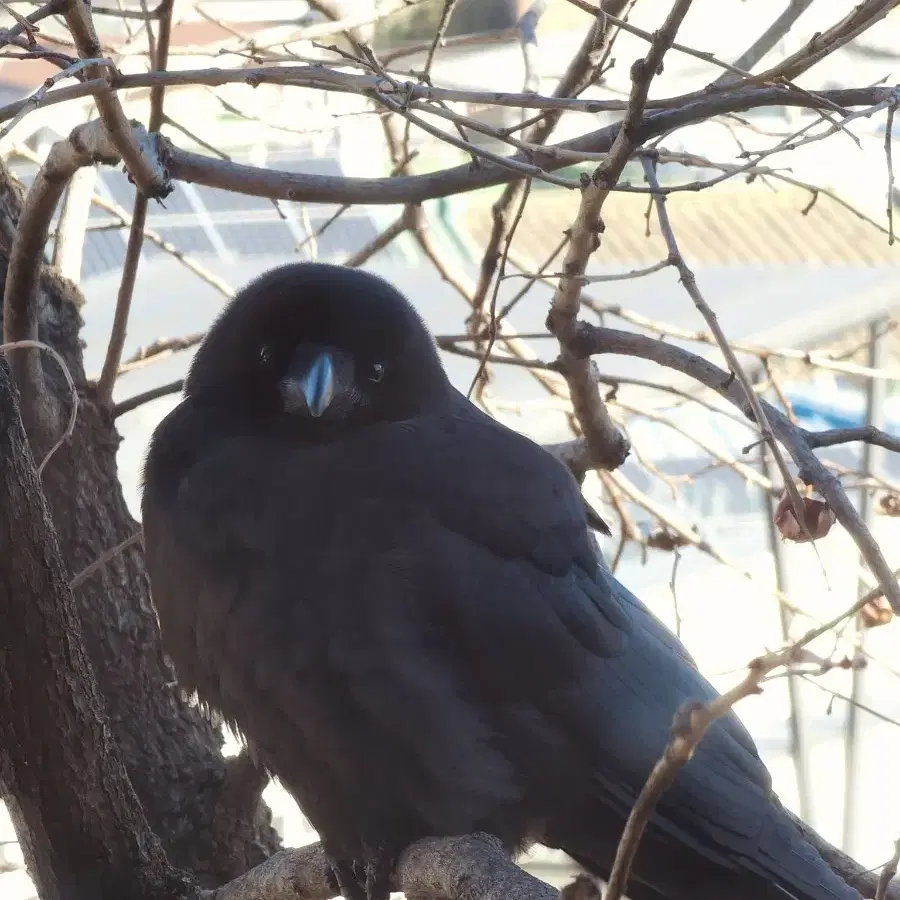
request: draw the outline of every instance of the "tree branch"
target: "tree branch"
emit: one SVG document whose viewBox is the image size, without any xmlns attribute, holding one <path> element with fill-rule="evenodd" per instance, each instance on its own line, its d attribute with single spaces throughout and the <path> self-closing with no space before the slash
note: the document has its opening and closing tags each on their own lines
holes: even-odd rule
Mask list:
<svg viewBox="0 0 900 900">
<path fill-rule="evenodd" d="M 750 70 L 789 32 L 799 18 L 812 4 L 813 0 L 789 0 L 788 6 L 784 10 L 763 33 L 734 63 L 734 67 L 745 70 Z M 741 79 L 732 72 L 724 72 L 713 82 L 714 86 L 723 86 L 736 83 Z"/>
<path fill-rule="evenodd" d="M 558 890 L 525 872 L 512 861 L 495 838 L 484 833 L 460 837 L 425 839 L 414 844 L 402 854 L 397 868 L 395 889 L 412 898 L 441 897 L 453 900 L 505 900 L 514 896 L 518 900 L 558 900 Z M 282 851 L 244 875 L 215 890 L 203 892 L 200 900 L 328 900 L 336 894 L 321 844 L 315 843 L 304 847 Z"/>
<path fill-rule="evenodd" d="M 895 613 L 900 613 L 900 585 L 868 528 L 864 524 L 855 505 L 850 501 L 838 479 L 828 470 L 811 449 L 802 431 L 777 409 L 764 401 L 760 402 L 774 435 L 786 449 L 798 467 L 800 478 L 817 489 L 854 541 Z M 580 323 L 569 346 L 573 353 L 586 356 L 608 353 L 638 357 L 681 372 L 723 396 L 750 418 L 752 414 L 744 389 L 734 377 L 706 359 L 667 343 L 641 335 Z"/>
<path fill-rule="evenodd" d="M 136 130 L 126 118 L 118 97 L 107 82 L 107 89 L 96 92 L 97 107 L 109 133 L 109 138 L 118 155 L 124 162 L 130 176 L 144 195 L 151 198 L 164 198 L 172 191 L 166 170 L 160 165 L 153 147 L 148 147 L 142 139 L 151 139 L 145 132 Z M 68 28 L 74 40 L 80 56 L 84 59 L 93 59 L 102 55 L 102 49 L 92 22 L 90 3 L 79 0 L 70 0 L 64 14 Z M 97 64 L 85 67 L 88 78 L 105 79 L 106 75 L 105 68 Z"/>
<path fill-rule="evenodd" d="M 5 343 L 38 340 L 38 295 L 43 256 L 52 217 L 58 202 L 72 176 L 79 168 L 96 163 L 117 164 L 120 158 L 102 121 L 94 120 L 74 129 L 67 139 L 55 143 L 37 174 L 27 194 L 11 251 L 3 302 Z M 15 354 L 10 362 L 23 400 L 22 408 L 26 428 L 32 441 L 42 448 L 52 443 L 58 428 L 58 411 L 46 387 L 38 351 L 26 350 Z M 134 127 L 135 142 L 149 153 L 157 144 L 140 125 Z"/>
<path fill-rule="evenodd" d="M 166 158 L 171 176 L 175 179 L 250 195 L 297 202 L 358 203 L 385 205 L 416 203 L 504 183 L 520 175 L 488 161 L 482 162 L 475 171 L 467 164 L 422 175 L 376 178 L 359 178 L 282 172 L 215 159 L 180 149 L 168 142 Z M 822 92 L 802 96 L 779 88 L 753 88 L 710 96 L 684 107 L 647 113 L 631 130 L 631 140 L 637 146 L 654 137 L 726 112 L 739 112 L 768 105 L 787 105 L 826 109 L 835 103 L 844 106 L 869 106 L 891 100 L 898 94 L 893 86 Z M 609 152 L 621 126 L 614 124 L 551 146 L 541 164 L 544 171 L 554 171 L 571 165 L 578 153 L 592 154 Z M 513 154 L 508 159 L 526 162 L 523 154 Z M 556 150 L 571 151 L 561 156 L 554 156 Z"/>
<path fill-rule="evenodd" d="M 584 275 L 591 255 L 600 247 L 604 226 L 601 219 L 602 208 L 612 189 L 618 181 L 624 167 L 637 146 L 636 129 L 642 117 L 651 82 L 673 41 L 693 0 L 676 0 L 664 23 L 655 34 L 646 58 L 635 62 L 631 69 L 632 86 L 628 108 L 609 150 L 609 158 L 589 178 L 585 176 L 578 213 L 569 231 L 569 242 L 562 266 L 563 274 L 553 295 L 546 326 L 560 341 L 560 368 L 567 381 L 574 411 L 583 432 L 591 458 L 598 467 L 615 470 L 626 460 L 631 445 L 612 420 L 598 390 L 590 359 L 577 357 L 568 350 L 568 342 L 576 327 Z"/>
<path fill-rule="evenodd" d="M 97 395 L 99 403 L 110 404 L 126 338 L 132 299 L 142 252 L 149 198 L 144 191 L 138 190 L 135 197 L 127 245 L 111 333 L 101 374 L 97 384 Z M 159 39 L 156 43 L 153 62 L 155 71 L 164 71 L 168 62 L 174 0 L 162 0 L 158 12 L 160 23 Z M 150 134 L 158 133 L 163 123 L 165 85 L 158 84 L 151 89 Z"/>
<path fill-rule="evenodd" d="M 80 621 L 69 589 L 49 511 L 18 412 L 18 400 L 7 362 L 0 356 L 0 620 L 16 640 L 3 646 L 0 658 L 0 777 L 30 873 L 44 900 L 85 900 L 102 896 L 131 896 L 144 900 L 185 897 L 188 885 L 168 867 L 157 836 L 150 830 L 109 731 L 104 704 L 84 648 Z"/>
</svg>

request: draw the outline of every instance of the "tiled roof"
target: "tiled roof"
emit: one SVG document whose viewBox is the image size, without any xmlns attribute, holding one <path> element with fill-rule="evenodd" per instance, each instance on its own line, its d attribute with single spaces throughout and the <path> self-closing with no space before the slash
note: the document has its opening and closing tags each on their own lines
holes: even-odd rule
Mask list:
<svg viewBox="0 0 900 900">
<path fill-rule="evenodd" d="M 666 205 L 683 255 L 690 265 L 774 265 L 795 264 L 856 266 L 891 265 L 900 262 L 900 245 L 889 246 L 885 233 L 829 198 L 822 195 L 806 214 L 810 193 L 792 186 L 773 190 L 768 186 L 750 185 L 670 194 Z M 667 251 L 654 215 L 650 217 L 650 236 L 646 235 L 647 194 L 615 193 L 606 200 L 603 216 L 606 228 L 597 261 L 624 266 L 644 266 L 667 258 Z M 574 219 L 580 197 L 574 192 L 535 190 L 514 238 L 513 248 L 534 261 L 543 261 Z M 470 198 L 466 219 L 474 242 L 482 245 L 490 232 L 492 196 L 486 194 Z"/>
</svg>

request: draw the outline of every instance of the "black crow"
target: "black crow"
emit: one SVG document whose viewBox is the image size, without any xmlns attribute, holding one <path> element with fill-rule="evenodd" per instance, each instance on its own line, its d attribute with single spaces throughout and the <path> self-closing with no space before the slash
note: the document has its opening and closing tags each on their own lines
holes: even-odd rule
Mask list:
<svg viewBox="0 0 900 900">
<path fill-rule="evenodd" d="M 564 850 L 597 877 L 608 875 L 627 814 L 668 739 L 674 714 L 685 701 L 716 696 L 678 640 L 600 563 L 579 488 L 567 469 L 542 448 L 485 415 L 450 385 L 429 332 L 406 299 L 384 280 L 356 269 L 297 263 L 272 270 L 243 289 L 218 317 L 192 362 L 182 402 L 157 426 L 144 471 L 143 520 L 147 564 L 163 637 L 182 685 L 246 736 L 264 765 L 282 781 L 320 834 L 341 891 L 351 897 L 385 898 L 392 864 L 407 845 L 424 836 L 492 832 L 512 853 L 537 841 Z M 632 898 L 850 900 L 858 897 L 802 838 L 771 791 L 769 775 L 737 716 L 717 722 L 659 804 L 634 864 Z"/>
</svg>

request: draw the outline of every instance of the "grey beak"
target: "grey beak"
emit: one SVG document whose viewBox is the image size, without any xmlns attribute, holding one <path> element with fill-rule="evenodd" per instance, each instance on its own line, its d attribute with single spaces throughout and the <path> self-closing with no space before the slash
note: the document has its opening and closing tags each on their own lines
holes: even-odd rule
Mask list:
<svg viewBox="0 0 900 900">
<path fill-rule="evenodd" d="M 317 355 L 302 374 L 291 376 L 282 383 L 282 391 L 287 407 L 291 407 L 290 395 L 298 389 L 302 393 L 307 410 L 312 417 L 317 418 L 323 414 L 333 400 L 335 393 L 335 379 L 334 362 L 331 354 L 326 350 Z"/>
</svg>

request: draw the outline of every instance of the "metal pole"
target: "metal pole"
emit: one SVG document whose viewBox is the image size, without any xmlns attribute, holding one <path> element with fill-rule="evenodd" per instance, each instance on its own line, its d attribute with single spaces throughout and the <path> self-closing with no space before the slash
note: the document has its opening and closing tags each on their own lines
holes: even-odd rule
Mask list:
<svg viewBox="0 0 900 900">
<path fill-rule="evenodd" d="M 789 748 L 794 767 L 798 797 L 798 812 L 801 819 L 809 823 L 812 814 L 806 733 L 800 690 L 800 679 L 795 675 L 788 675 L 787 680 L 789 707 Z M 763 497 L 769 547 L 773 562 L 776 590 L 783 594 L 787 592 L 787 580 L 784 562 L 784 548 L 774 521 L 776 501 L 770 492 L 763 490 Z M 790 639 L 790 631 L 793 615 L 787 607 L 778 601 L 782 643 L 787 644 Z M 762 475 L 772 481 L 772 467 L 769 462 L 767 445 L 763 442 L 760 446 L 760 463 Z"/>
<path fill-rule="evenodd" d="M 861 721 L 865 714 L 856 704 L 863 701 L 865 690 L 865 669 L 852 669 L 851 701 L 849 706 L 845 739 L 845 783 L 843 829 L 843 850 L 852 856 L 858 849 L 856 838 L 856 825 L 865 813 L 858 791 L 862 729 Z M 868 379 L 866 387 L 866 425 L 883 428 L 887 383 L 885 379 Z M 883 369 L 887 360 L 887 317 L 882 317 L 869 324 L 868 367 Z M 876 474 L 881 462 L 881 449 L 869 444 L 862 444 L 862 469 L 864 477 Z M 871 492 L 864 485 L 859 492 L 859 511 L 864 523 L 870 525 L 872 514 Z M 858 616 L 855 623 L 858 650 L 864 650 L 866 632 Z M 859 597 L 868 589 L 861 580 L 858 586 Z M 865 565 L 860 559 L 859 566 Z"/>
</svg>

